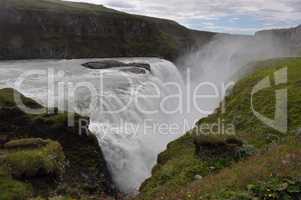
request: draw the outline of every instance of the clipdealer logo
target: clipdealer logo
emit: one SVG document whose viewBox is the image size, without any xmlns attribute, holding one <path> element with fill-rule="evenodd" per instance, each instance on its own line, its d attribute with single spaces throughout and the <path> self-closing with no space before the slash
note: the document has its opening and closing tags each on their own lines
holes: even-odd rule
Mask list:
<svg viewBox="0 0 301 200">
<path fill-rule="evenodd" d="M 260 91 L 273 87 L 272 81 L 270 77 L 268 76 L 267 76 L 255 85 L 252 90 L 251 95 L 251 107 L 252 111 L 256 117 L 266 125 L 282 133 L 286 133 L 288 129 L 288 111 L 287 107 L 288 103 L 288 93 L 287 88 L 276 89 L 275 92 L 276 99 L 275 112 L 274 119 L 271 119 L 267 117 L 255 110 L 254 105 L 254 98 L 253 100 L 254 95 Z M 274 72 L 274 86 L 280 86 L 283 84 L 287 84 L 288 81 L 287 76 L 287 67 L 286 67 Z"/>
</svg>

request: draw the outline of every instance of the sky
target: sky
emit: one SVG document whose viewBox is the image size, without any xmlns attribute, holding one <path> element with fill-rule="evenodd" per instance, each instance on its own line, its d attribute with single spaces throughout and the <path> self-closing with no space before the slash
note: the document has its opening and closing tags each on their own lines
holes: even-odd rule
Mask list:
<svg viewBox="0 0 301 200">
<path fill-rule="evenodd" d="M 301 0 L 69 0 L 67 1 L 86 2 L 103 5 L 112 8 L 130 13 L 138 14 L 169 19 L 174 20 L 183 25 L 190 28 L 200 30 L 231 33 L 238 34 L 253 34 L 259 30 L 275 28 L 282 28 L 293 27 L 301 24 Z"/>
</svg>

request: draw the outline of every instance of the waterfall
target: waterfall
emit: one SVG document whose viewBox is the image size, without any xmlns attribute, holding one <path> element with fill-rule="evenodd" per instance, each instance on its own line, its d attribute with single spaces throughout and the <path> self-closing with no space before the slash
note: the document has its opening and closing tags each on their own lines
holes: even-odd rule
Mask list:
<svg viewBox="0 0 301 200">
<path fill-rule="evenodd" d="M 13 87 L 27 96 L 32 98 L 48 107 L 51 100 L 53 105 L 66 105 L 69 100 L 76 104 L 74 110 L 80 114 L 85 115 L 90 117 L 90 129 L 97 137 L 115 182 L 120 190 L 127 193 L 135 193 L 143 181 L 151 175 L 151 169 L 156 164 L 157 155 L 165 149 L 168 143 L 182 135 L 185 131 L 182 126 L 183 124 L 183 116 L 179 113 L 169 113 L 164 110 L 171 111 L 178 107 L 181 102 L 173 98 L 163 99 L 175 94 L 182 95 L 184 84 L 181 76 L 175 65 L 163 59 L 151 58 L 120 58 L 119 61 L 130 63 L 136 62 L 149 63 L 151 67 L 151 71 L 144 74 L 136 74 L 128 72 L 123 72 L 117 69 L 95 70 L 88 69 L 81 66 L 84 62 L 103 60 L 98 59 L 58 60 L 47 60 L 17 61 L 1 62 L 0 65 L 0 87 Z M 70 83 L 74 85 L 81 83 L 90 84 L 94 87 L 97 94 L 91 94 L 91 91 L 84 87 L 78 87 L 73 96 L 61 95 L 59 91 L 65 91 Z M 45 74 L 37 74 L 31 75 L 25 79 L 21 88 L 15 85 L 17 79 L 21 76 L 24 71 L 31 71 L 35 72 L 35 70 L 44 70 Z M 168 126 L 173 123 L 177 123 L 180 127 L 179 129 L 159 131 L 158 127 L 163 125 Z M 53 96 L 49 99 L 50 88 L 48 79 L 53 79 L 54 83 L 52 92 Z M 96 100 L 91 108 L 87 110 L 94 96 Z M 64 85 L 63 90 L 58 87 Z M 49 76 L 51 69 L 53 74 Z"/>
<path fill-rule="evenodd" d="M 120 101 L 119 106 L 124 106 L 124 101 L 139 96 L 146 96 L 145 98 L 141 98 L 136 102 L 127 106 L 125 110 L 116 114 L 108 112 L 108 114 L 103 115 L 103 112 L 99 111 L 91 119 L 90 129 L 98 138 L 106 159 L 111 170 L 115 181 L 120 189 L 125 192 L 135 192 L 143 181 L 151 175 L 151 170 L 156 162 L 157 155 L 164 150 L 167 144 L 174 139 L 179 136 L 178 133 L 167 133 L 163 135 L 158 133 L 153 129 L 156 124 L 168 123 L 173 121 L 173 117 L 163 112 L 160 108 L 160 103 L 164 97 L 174 92 L 163 85 L 169 82 L 176 83 L 181 87 L 183 87 L 182 79 L 176 67 L 168 61 L 155 59 L 150 62 L 152 74 L 146 79 L 140 80 L 138 85 L 132 85 L 131 88 L 121 88 L 115 95 Z M 102 100 L 110 108 L 106 110 L 111 110 L 117 107 L 116 102 L 107 100 L 105 96 Z M 132 94 L 131 89 L 137 89 L 136 87 L 144 88 L 137 94 Z M 149 113 L 144 111 L 158 111 L 153 113 Z M 155 91 L 154 86 L 157 86 L 158 91 Z M 159 92 L 160 95 L 153 94 Z M 148 61 L 146 58 L 143 62 Z"/>
<path fill-rule="evenodd" d="M 289 56 L 286 51 L 274 44 L 272 40 L 260 40 L 250 37 L 239 37 L 224 36 L 216 38 L 197 51 L 184 56 L 176 63 L 181 71 L 181 76 L 175 65 L 165 60 L 156 58 L 120 58 L 115 60 L 127 63 L 148 63 L 151 67 L 151 72 L 137 74 L 116 69 L 96 70 L 84 68 L 81 64 L 92 61 L 100 61 L 104 59 L 51 60 L 0 61 L 0 88 L 7 87 L 15 88 L 26 96 L 30 97 L 46 106 L 53 106 L 62 105 L 59 109 L 77 112 L 82 115 L 90 117 L 90 129 L 97 137 L 115 182 L 121 191 L 128 193 L 135 193 L 143 181 L 151 175 L 151 169 L 156 164 L 157 155 L 165 149 L 167 144 L 180 136 L 193 127 L 195 121 L 211 113 L 219 104 L 223 100 L 231 80 L 236 80 L 249 69 L 245 65 L 252 61 L 283 56 Z M 21 87 L 16 85 L 16 81 L 26 73 L 31 71 L 36 72 L 25 78 Z M 69 86 L 78 86 L 72 95 L 66 95 L 70 90 Z M 53 81 L 53 87 L 49 88 L 49 80 Z M 206 95 L 201 99 L 195 98 L 199 95 Z M 168 129 L 162 131 L 162 126 Z M 171 129 L 175 124 L 177 128 Z M 67 106 L 71 102 L 71 108 Z"/>
</svg>

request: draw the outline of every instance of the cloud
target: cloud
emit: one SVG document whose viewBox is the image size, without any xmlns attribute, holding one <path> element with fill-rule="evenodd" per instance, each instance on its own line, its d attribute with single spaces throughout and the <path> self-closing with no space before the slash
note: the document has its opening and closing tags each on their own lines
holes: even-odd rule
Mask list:
<svg viewBox="0 0 301 200">
<path fill-rule="evenodd" d="M 245 29 L 251 31 L 247 33 L 252 33 L 261 28 L 266 27 L 265 25 L 269 23 L 269 27 L 281 27 L 294 26 L 301 22 L 301 0 L 171 0 L 167 1 L 157 0 L 88 0 L 73 0 L 76 1 L 87 2 L 99 4 L 127 12 L 175 20 L 191 28 L 195 28 L 199 29 L 206 28 L 206 25 L 202 26 L 202 22 L 209 23 L 219 27 L 225 27 L 225 29 L 221 29 L 221 31 L 234 30 L 238 33 L 240 33 L 238 24 L 242 26 L 243 33 L 246 33 Z M 248 27 L 246 17 L 255 18 L 258 24 L 251 23 Z M 223 21 L 227 17 L 229 22 L 236 23 L 236 25 Z M 224 22 L 228 25 L 226 26 L 217 25 Z M 189 22 L 194 21 L 193 25 Z M 241 16 L 245 17 L 242 20 Z"/>
</svg>

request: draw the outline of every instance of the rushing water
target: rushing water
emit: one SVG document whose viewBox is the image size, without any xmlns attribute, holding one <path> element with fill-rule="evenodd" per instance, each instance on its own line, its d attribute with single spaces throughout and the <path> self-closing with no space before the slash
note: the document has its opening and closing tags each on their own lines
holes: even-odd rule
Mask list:
<svg viewBox="0 0 301 200">
<path fill-rule="evenodd" d="M 194 126 L 194 122 L 212 112 L 223 99 L 227 90 L 231 85 L 228 81 L 232 79 L 236 79 L 245 71 L 242 67 L 251 61 L 291 55 L 278 43 L 274 44 L 273 40 L 261 40 L 238 38 L 217 37 L 198 51 L 185 56 L 178 61 L 178 66 L 181 70 L 181 76 L 175 65 L 163 59 L 151 58 L 121 58 L 117 60 L 127 63 L 139 62 L 151 64 L 151 72 L 147 71 L 139 74 L 119 69 L 94 70 L 86 68 L 80 65 L 90 61 L 97 61 L 101 59 L 53 60 L 33 60 L 0 62 L 0 88 L 10 87 L 48 107 L 57 107 L 61 110 L 66 110 L 90 117 L 90 129 L 97 137 L 115 182 L 121 191 L 128 193 L 135 193 L 143 181 L 151 175 L 151 170 L 156 162 L 157 155 L 164 150 L 169 142 L 179 137 Z M 204 95 L 201 100 L 198 95 Z"/>
<path fill-rule="evenodd" d="M 84 68 L 81 64 L 91 61 L 96 61 L 101 59 L 55 60 L 44 60 L 10 61 L 0 63 L 0 88 L 11 87 L 32 98 L 44 105 L 50 107 L 60 107 L 62 111 L 68 109 L 90 117 L 90 130 L 97 136 L 114 179 L 120 189 L 125 192 L 135 192 L 143 181 L 150 176 L 151 170 L 156 161 L 157 155 L 165 149 L 168 143 L 178 137 L 195 124 L 192 116 L 185 127 L 184 119 L 189 119 L 179 112 L 170 112 L 183 105 L 177 98 L 165 98 L 173 94 L 179 94 L 183 98 L 184 83 L 176 67 L 171 63 L 165 60 L 153 58 L 125 58 L 117 60 L 125 62 L 142 62 L 151 64 L 151 72 L 146 70 L 145 73 L 137 74 L 129 72 L 123 72 L 117 68 L 116 69 L 96 70 Z M 159 131 L 159 125 L 174 126 L 171 130 L 166 127 Z M 73 102 L 72 108 L 67 106 L 69 102 Z M 74 88 L 71 94 L 70 88 Z"/>
<path fill-rule="evenodd" d="M 194 126 L 195 121 L 209 114 L 217 107 L 224 97 L 226 90 L 231 86 L 228 82 L 241 67 L 250 61 L 259 58 L 273 57 L 274 53 L 265 56 L 256 49 L 244 48 L 249 45 L 249 41 L 215 40 L 195 53 L 185 56 L 178 68 L 190 70 L 180 73 L 175 65 L 165 60 L 156 58 L 121 58 L 117 60 L 127 63 L 137 62 L 150 64 L 152 70 L 137 74 L 132 71 L 125 71 L 119 68 L 99 70 L 85 68 L 81 64 L 91 61 L 97 61 L 102 59 L 52 60 L 36 60 L 0 62 L 0 87 L 11 87 L 32 98 L 48 107 L 57 107 L 61 110 L 66 110 L 90 117 L 90 129 L 97 137 L 115 182 L 121 191 L 128 193 L 135 193 L 143 181 L 151 175 L 151 170 L 156 162 L 158 154 L 164 150 L 169 142 L 179 137 Z M 203 94 L 203 99 L 198 97 Z"/>
</svg>

